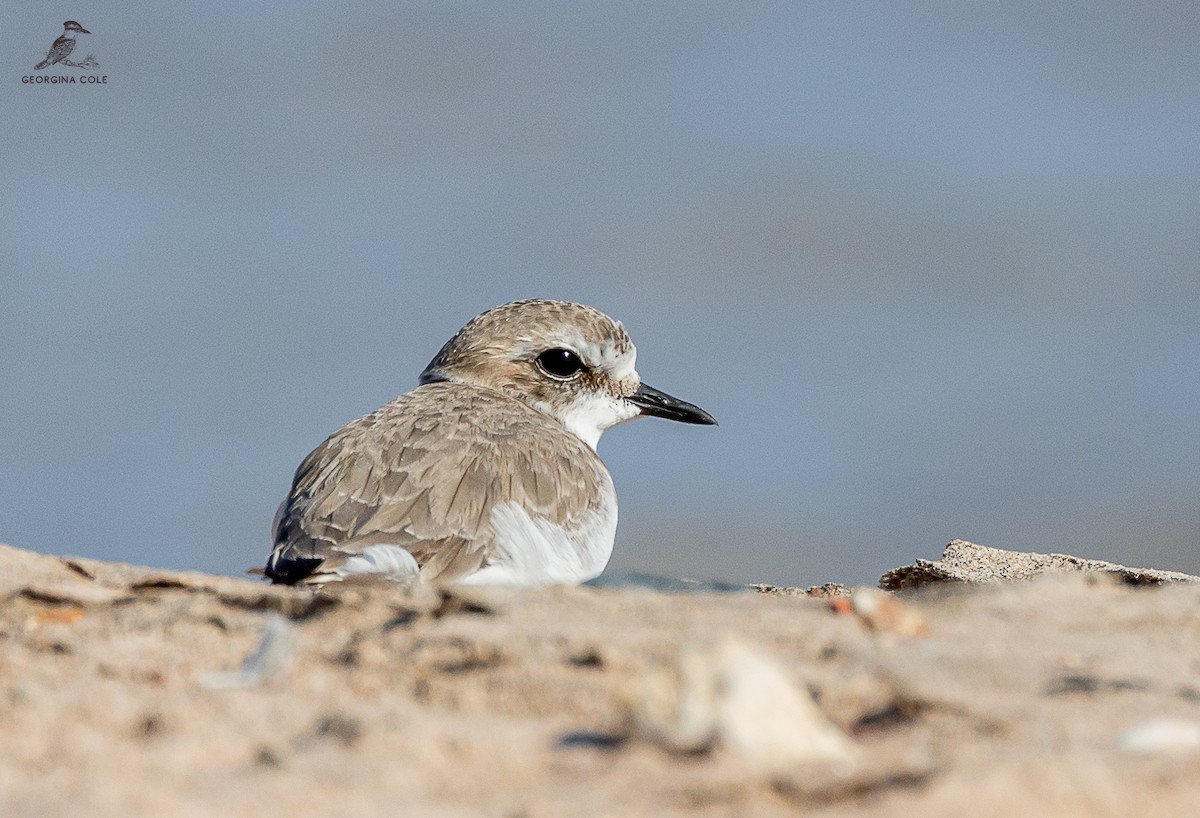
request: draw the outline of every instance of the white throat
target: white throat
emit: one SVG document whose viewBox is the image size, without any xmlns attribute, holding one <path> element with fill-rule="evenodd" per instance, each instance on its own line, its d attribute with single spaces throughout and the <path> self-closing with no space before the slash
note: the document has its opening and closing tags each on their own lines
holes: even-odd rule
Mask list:
<svg viewBox="0 0 1200 818">
<path fill-rule="evenodd" d="M 595 450 L 602 433 L 609 428 L 632 419 L 639 414 L 638 408 L 628 402 L 611 396 L 605 393 L 592 393 L 581 397 L 565 410 L 554 413 L 565 428 Z"/>
</svg>

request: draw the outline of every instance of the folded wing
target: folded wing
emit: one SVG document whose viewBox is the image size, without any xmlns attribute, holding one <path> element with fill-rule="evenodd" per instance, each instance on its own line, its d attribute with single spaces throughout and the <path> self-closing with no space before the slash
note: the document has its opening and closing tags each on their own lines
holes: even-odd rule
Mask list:
<svg viewBox="0 0 1200 818">
<path fill-rule="evenodd" d="M 496 392 L 462 384 L 434 383 L 420 388 L 351 423 L 329 437 L 301 463 L 276 525 L 274 547 L 265 573 L 279 583 L 317 583 L 375 571 L 399 579 L 416 569 L 424 580 L 455 580 L 488 566 L 494 540 L 491 509 L 499 503 L 514 502 L 532 516 L 549 518 L 566 527 L 576 526 L 603 501 L 597 492 L 558 490 L 565 486 L 578 487 L 595 484 L 604 467 L 591 449 L 532 408 Z M 412 557 L 411 561 L 387 549 L 399 549 Z"/>
</svg>

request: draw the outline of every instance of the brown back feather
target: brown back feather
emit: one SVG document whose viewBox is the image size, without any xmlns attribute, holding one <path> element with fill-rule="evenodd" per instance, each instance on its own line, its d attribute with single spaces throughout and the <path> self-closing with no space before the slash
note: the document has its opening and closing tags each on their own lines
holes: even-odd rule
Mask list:
<svg viewBox="0 0 1200 818">
<path fill-rule="evenodd" d="M 325 560 L 315 571 L 327 573 L 369 544 L 391 544 L 410 550 L 427 580 L 460 578 L 486 565 L 494 537 L 489 511 L 492 505 L 509 499 L 530 514 L 570 527 L 583 523 L 588 512 L 600 509 L 608 474 L 595 452 L 550 417 L 501 392 L 465 384 L 441 382 L 424 385 L 338 430 L 307 456 L 298 469 L 276 535 L 275 555 L 285 560 L 312 558 Z"/>
</svg>

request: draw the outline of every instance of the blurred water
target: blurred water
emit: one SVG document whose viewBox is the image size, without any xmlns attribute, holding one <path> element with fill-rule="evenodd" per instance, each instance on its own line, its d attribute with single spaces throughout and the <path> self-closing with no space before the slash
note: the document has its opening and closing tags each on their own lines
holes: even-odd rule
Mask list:
<svg viewBox="0 0 1200 818">
<path fill-rule="evenodd" d="M 1055 550 L 1200 573 L 1200 448 L 1195 444 L 1200 386 L 1200 211 L 1198 9 L 1193 4 L 981 7 L 956 4 L 604 4 L 350 4 L 340 6 L 147 8 L 126 4 L 77 13 L 109 84 L 100 87 L 23 85 L 63 22 L 40 7 L 6 6 L 0 128 L 0 539 L 26 548 L 236 574 L 265 558 L 268 523 L 298 461 L 332 429 L 408 389 L 439 344 L 480 309 L 532 294 L 586 301 L 623 320 L 634 335 L 645 380 L 713 411 L 722 426 L 704 430 L 644 421 L 611 431 L 600 444 L 622 500 L 614 570 L 789 584 L 869 580 L 958 536 L 1001 547 Z"/>
</svg>

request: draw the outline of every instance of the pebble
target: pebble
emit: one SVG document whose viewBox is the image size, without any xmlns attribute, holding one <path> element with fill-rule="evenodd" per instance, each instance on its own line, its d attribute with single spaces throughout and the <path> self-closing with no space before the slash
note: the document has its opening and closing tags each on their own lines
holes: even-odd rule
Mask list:
<svg viewBox="0 0 1200 818">
<path fill-rule="evenodd" d="M 1140 755 L 1180 755 L 1194 753 L 1200 750 L 1200 723 L 1186 719 L 1171 717 L 1157 717 L 1142 722 L 1121 732 L 1117 738 L 1117 746 L 1124 752 Z"/>
</svg>

